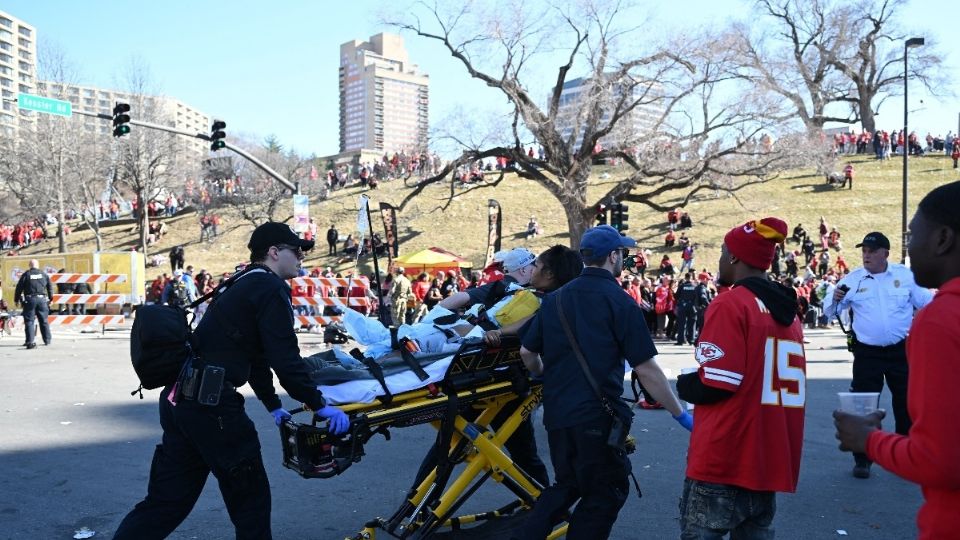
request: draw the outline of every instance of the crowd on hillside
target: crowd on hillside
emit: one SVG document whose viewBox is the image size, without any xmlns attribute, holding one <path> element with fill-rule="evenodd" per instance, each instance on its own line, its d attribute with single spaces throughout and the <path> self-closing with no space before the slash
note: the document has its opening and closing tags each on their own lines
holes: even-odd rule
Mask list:
<svg viewBox="0 0 960 540">
<path fill-rule="evenodd" d="M 841 155 L 873 153 L 877 159 L 887 159 L 892 155 L 903 154 L 905 148 L 910 155 L 922 155 L 933 152 L 939 152 L 952 157 L 957 137 L 950 131 L 945 138 L 940 135 L 934 136 L 928 132 L 922 140 L 916 131 L 910 131 L 905 140 L 903 130 L 878 130 L 873 133 L 862 131 L 858 133 L 852 130 L 847 132 L 834 133 L 833 138 L 833 150 L 835 154 Z"/>
</svg>

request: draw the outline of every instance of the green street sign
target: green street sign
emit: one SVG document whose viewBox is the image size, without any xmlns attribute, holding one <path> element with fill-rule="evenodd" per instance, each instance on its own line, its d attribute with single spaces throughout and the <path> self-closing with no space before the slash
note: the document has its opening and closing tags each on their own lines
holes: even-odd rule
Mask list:
<svg viewBox="0 0 960 540">
<path fill-rule="evenodd" d="M 69 101 L 65 101 L 27 94 L 21 93 L 18 96 L 18 105 L 20 109 L 28 110 L 67 117 L 72 116 L 72 105 Z"/>
</svg>

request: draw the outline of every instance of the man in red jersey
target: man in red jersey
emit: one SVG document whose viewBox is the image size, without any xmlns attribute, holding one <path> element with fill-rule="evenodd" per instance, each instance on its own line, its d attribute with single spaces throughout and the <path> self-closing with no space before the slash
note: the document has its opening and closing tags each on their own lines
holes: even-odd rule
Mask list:
<svg viewBox="0 0 960 540">
<path fill-rule="evenodd" d="M 880 421 L 885 413 L 881 410 L 862 417 L 835 410 L 834 415 L 841 450 L 866 453 L 869 459 L 907 480 L 920 484 L 926 501 L 916 517 L 921 540 L 960 538 L 960 428 L 954 419 L 960 400 L 952 374 L 956 372 L 960 358 L 960 268 L 960 215 L 955 211 L 960 203 L 960 181 L 934 188 L 922 201 L 910 225 L 911 235 L 908 248 L 915 280 L 918 286 L 939 289 L 932 301 L 915 316 L 907 339 L 906 352 L 910 375 L 907 394 L 907 407 L 913 422 L 907 435 L 880 431 Z"/>
<path fill-rule="evenodd" d="M 719 264 L 718 283 L 734 286 L 728 292 L 718 295 L 707 309 L 695 356 L 700 365 L 698 372 L 679 376 L 677 387 L 680 398 L 697 405 L 680 510 L 681 539 L 720 538 L 729 532 L 732 538 L 761 539 L 774 538 L 775 492 L 795 492 L 799 473 L 804 423 L 805 391 L 805 356 L 801 321 L 797 316 L 795 291 L 767 279 L 765 271 L 773 261 L 775 246 L 785 240 L 788 225 L 779 219 L 768 217 L 733 228 L 724 238 Z"/>
</svg>

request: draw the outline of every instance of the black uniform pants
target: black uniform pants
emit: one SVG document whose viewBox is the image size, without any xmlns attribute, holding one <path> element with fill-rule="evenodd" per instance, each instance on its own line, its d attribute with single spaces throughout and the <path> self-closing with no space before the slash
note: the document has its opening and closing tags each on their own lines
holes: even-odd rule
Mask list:
<svg viewBox="0 0 960 540">
<path fill-rule="evenodd" d="M 39 327 L 42 339 L 45 344 L 49 344 L 52 340 L 48 321 L 49 307 L 48 298 L 44 295 L 29 295 L 25 297 L 23 305 L 23 315 L 26 339 L 25 343 L 29 345 L 35 343 L 36 333 L 35 323 Z"/>
<path fill-rule="evenodd" d="M 871 346 L 858 342 L 854 343 L 853 352 L 854 356 L 853 375 L 850 392 L 882 392 L 885 380 L 891 392 L 896 434 L 907 435 L 912 424 L 907 407 L 908 367 L 904 340 L 897 344 L 884 347 Z M 870 463 L 865 454 L 853 454 L 858 465 Z"/>
<path fill-rule="evenodd" d="M 695 308 L 691 305 L 687 305 L 681 304 L 677 310 L 676 337 L 676 343 L 681 344 L 685 343 L 693 344 L 695 340 L 696 314 Z"/>
<path fill-rule="evenodd" d="M 630 470 L 630 463 L 626 455 L 608 446 L 607 438 L 612 420 L 608 418 L 601 421 L 582 424 L 568 428 L 557 429 L 548 431 L 551 458 L 555 471 L 555 483 L 543 491 L 525 522 L 521 534 L 517 538 L 540 540 L 546 538 L 554 526 L 565 518 L 572 503 L 577 502 L 576 508 L 568 520 L 569 526 L 566 538 L 570 540 L 597 539 L 608 539 L 613 525 L 629 493 L 628 477 Z"/>
<path fill-rule="evenodd" d="M 337 243 L 336 240 L 332 242 L 328 241 L 328 255 L 336 255 L 337 250 L 336 247 Z"/>
<path fill-rule="evenodd" d="M 261 457 L 259 439 L 253 423 L 245 413 L 243 396 L 235 392 L 224 391 L 219 405 L 211 408 L 186 399 L 173 406 L 166 399 L 171 388 L 166 387 L 160 396 L 160 420 L 163 431 L 162 443 L 156 447 L 151 467 L 147 495 L 124 519 L 116 531 L 114 539 L 146 540 L 166 538 L 189 514 L 201 493 L 210 472 L 215 476 L 238 539 L 270 539 L 271 494 Z"/>
</svg>

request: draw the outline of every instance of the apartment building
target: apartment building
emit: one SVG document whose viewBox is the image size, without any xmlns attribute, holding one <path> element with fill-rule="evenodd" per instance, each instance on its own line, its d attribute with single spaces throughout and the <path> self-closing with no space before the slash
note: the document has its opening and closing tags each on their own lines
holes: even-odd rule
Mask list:
<svg viewBox="0 0 960 540">
<path fill-rule="evenodd" d="M 578 78 L 566 81 L 562 87 L 557 116 L 557 126 L 564 140 L 568 140 L 577 129 L 574 148 L 580 147 L 586 114 L 585 104 L 592 86 L 590 78 Z M 620 120 L 614 130 L 599 141 L 604 149 L 636 145 L 638 137 L 651 135 L 663 111 L 663 106 L 658 102 L 641 104 Z M 599 125 L 604 126 L 610 119 L 615 104 L 627 91 L 631 94 L 628 99 L 641 99 L 645 102 L 654 98 L 658 91 L 658 85 L 654 82 L 646 96 L 641 93 L 648 90 L 647 84 L 633 88 L 617 87 L 605 88 L 599 97 L 607 102 Z"/>
<path fill-rule="evenodd" d="M 411 63 L 402 36 L 381 32 L 365 42 L 356 40 L 342 44 L 340 50 L 339 85 L 340 124 L 339 150 L 341 154 L 365 151 L 384 153 L 403 152 L 411 153 L 426 150 L 428 141 L 429 77 Z"/>
<path fill-rule="evenodd" d="M 36 63 L 37 52 L 36 45 L 36 32 L 34 27 L 5 12 L 0 11 L 0 99 L 0 136 L 15 137 L 21 125 L 32 123 L 32 115 L 19 112 L 15 102 L 18 93 L 35 93 Z"/>
</svg>

